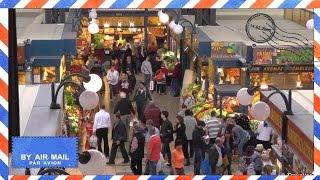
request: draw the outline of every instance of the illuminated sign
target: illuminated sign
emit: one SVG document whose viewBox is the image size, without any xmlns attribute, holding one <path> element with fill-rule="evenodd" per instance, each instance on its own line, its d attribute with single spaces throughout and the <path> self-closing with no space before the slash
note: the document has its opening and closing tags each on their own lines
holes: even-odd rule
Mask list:
<svg viewBox="0 0 320 180">
<path fill-rule="evenodd" d="M 284 72 L 288 73 L 293 72 L 312 72 L 314 71 L 314 67 L 313 64 L 302 64 L 298 65 L 268 65 L 264 66 L 260 65 L 254 65 L 248 68 L 248 72 L 249 71 L 252 73 L 257 73 L 261 72 L 266 73 L 279 73 Z"/>
</svg>

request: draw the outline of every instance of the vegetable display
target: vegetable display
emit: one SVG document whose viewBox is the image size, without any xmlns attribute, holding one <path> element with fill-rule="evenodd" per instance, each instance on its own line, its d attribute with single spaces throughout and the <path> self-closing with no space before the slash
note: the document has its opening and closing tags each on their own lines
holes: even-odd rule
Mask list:
<svg viewBox="0 0 320 180">
<path fill-rule="evenodd" d="M 68 124 L 67 125 L 69 130 L 69 134 L 77 134 L 80 132 L 79 123 L 79 108 L 75 103 L 76 100 L 71 91 L 70 88 L 66 88 L 64 93 L 65 111 L 67 116 L 68 122 L 67 120 Z"/>
<path fill-rule="evenodd" d="M 166 61 L 167 67 L 169 70 L 173 70 L 175 66 L 176 62 L 176 57 L 174 53 L 175 52 L 169 51 L 164 52 L 162 54 L 162 58 L 163 56 L 164 61 Z"/>
</svg>

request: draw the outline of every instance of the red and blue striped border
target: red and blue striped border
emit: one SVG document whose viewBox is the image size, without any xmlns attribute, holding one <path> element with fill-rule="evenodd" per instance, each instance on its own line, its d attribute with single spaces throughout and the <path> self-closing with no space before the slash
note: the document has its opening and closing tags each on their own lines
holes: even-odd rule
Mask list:
<svg viewBox="0 0 320 180">
<path fill-rule="evenodd" d="M 122 8 L 311 8 L 320 7 L 320 0 L 2 0 L 0 3 L 0 8 L 113 8 L 117 9 Z"/>
<path fill-rule="evenodd" d="M 188 180 L 213 179 L 240 179 L 264 180 L 275 179 L 280 180 L 285 179 L 300 180 L 319 179 L 315 176 L 320 174 L 320 86 L 320 9 L 313 8 L 320 8 L 320 0 L 0 0 L 0 88 L 0 179 L 24 180 L 43 179 L 79 179 L 96 180 L 105 179 L 120 180 L 152 179 L 156 180 L 161 179 L 184 179 Z M 310 176 L 74 176 L 8 176 L 8 51 L 8 8 L 110 8 L 114 9 L 127 8 L 236 8 L 304 8 L 315 9 L 314 18 L 315 22 L 314 37 L 315 82 L 314 111 L 314 175 Z"/>
</svg>

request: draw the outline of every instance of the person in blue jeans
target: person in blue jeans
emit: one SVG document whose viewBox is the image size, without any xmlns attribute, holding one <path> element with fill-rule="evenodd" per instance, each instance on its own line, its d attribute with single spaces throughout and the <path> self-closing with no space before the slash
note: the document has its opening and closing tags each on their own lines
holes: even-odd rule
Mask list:
<svg viewBox="0 0 320 180">
<path fill-rule="evenodd" d="M 238 147 L 238 150 L 241 158 L 244 154 L 244 150 L 243 150 L 245 145 L 250 139 L 250 134 L 240 126 L 238 125 L 227 125 L 232 127 L 232 132 L 234 139 L 233 145 Z"/>
</svg>

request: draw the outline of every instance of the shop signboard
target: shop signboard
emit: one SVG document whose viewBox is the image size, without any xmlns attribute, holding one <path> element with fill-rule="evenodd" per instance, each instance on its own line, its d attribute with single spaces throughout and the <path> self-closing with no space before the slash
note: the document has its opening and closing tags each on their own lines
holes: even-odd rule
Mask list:
<svg viewBox="0 0 320 180">
<path fill-rule="evenodd" d="M 261 64 L 259 65 L 266 64 L 272 64 L 272 60 L 273 52 L 274 52 L 273 48 L 254 48 L 253 51 L 253 64 Z"/>
<path fill-rule="evenodd" d="M 313 144 L 306 135 L 303 135 L 305 134 L 289 120 L 288 125 L 288 134 L 287 132 L 288 138 L 288 142 L 290 145 L 292 147 L 297 151 L 299 155 L 311 169 L 313 167 L 313 163 L 314 159 L 313 148 L 314 150 Z"/>
<path fill-rule="evenodd" d="M 248 70 L 252 73 L 290 73 L 307 72 L 312 72 L 314 71 L 314 67 L 313 64 L 293 64 L 291 65 L 253 65 L 248 68 Z"/>
</svg>

